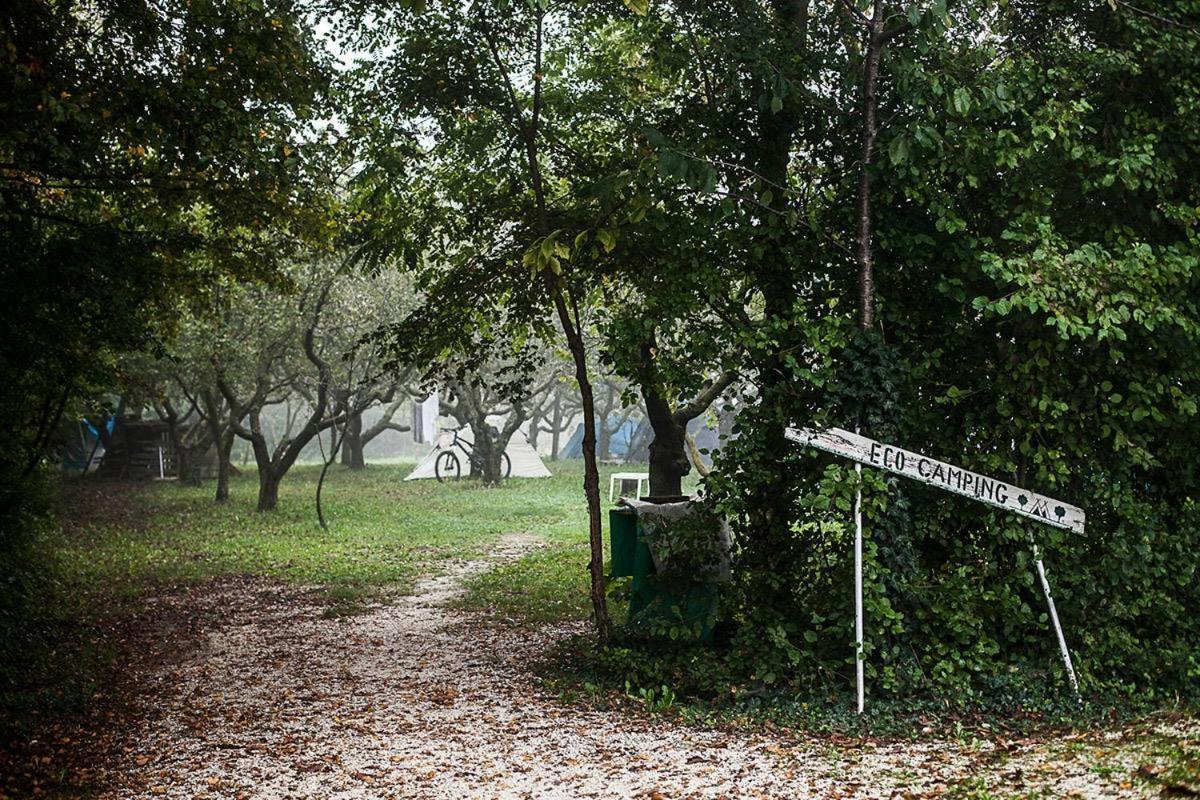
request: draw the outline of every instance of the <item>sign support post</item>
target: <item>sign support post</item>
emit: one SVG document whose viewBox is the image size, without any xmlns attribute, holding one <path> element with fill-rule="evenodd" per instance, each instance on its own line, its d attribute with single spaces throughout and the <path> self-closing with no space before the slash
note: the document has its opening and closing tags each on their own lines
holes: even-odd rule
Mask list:
<svg viewBox="0 0 1200 800">
<path fill-rule="evenodd" d="M 1036 569 L 1047 604 L 1050 618 L 1054 629 L 1064 665 L 1077 703 L 1083 704 L 1071 657 L 1057 613 L 1056 608 L 1039 549 L 1033 535 L 1032 530 L 1028 530 L 1028 534 Z"/>
<path fill-rule="evenodd" d="M 862 489 L 861 485 L 862 465 L 856 462 L 855 469 L 858 480 L 854 510 L 855 532 L 854 550 L 855 570 L 855 646 L 857 713 L 863 714 L 865 705 L 864 676 L 864 617 L 863 594 L 863 532 L 862 509 Z"/>
</svg>

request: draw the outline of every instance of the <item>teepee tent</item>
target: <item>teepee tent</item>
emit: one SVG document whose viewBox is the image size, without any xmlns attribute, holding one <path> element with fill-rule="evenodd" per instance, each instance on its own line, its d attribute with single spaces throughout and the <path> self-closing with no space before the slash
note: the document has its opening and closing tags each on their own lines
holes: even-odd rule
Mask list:
<svg viewBox="0 0 1200 800">
<path fill-rule="evenodd" d="M 551 473 L 523 434 L 518 431 L 512 436 L 505 451 L 512 464 L 511 477 L 545 478 L 551 477 Z M 435 479 L 435 460 L 442 451 L 449 449 L 457 455 L 463 465 L 464 475 L 469 456 L 453 444 L 454 438 L 454 431 L 443 431 L 439 435 L 430 451 L 404 480 Z M 459 440 L 467 442 L 469 447 L 473 440 L 473 433 L 469 425 L 458 431 Z"/>
</svg>

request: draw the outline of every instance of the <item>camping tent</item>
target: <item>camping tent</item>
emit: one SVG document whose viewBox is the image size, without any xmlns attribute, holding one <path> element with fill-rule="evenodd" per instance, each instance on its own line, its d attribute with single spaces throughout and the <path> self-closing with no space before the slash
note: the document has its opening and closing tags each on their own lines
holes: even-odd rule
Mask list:
<svg viewBox="0 0 1200 800">
<path fill-rule="evenodd" d="M 506 452 L 512 464 L 511 477 L 523 477 L 538 478 L 551 477 L 551 473 L 523 434 L 518 431 L 512 437 L 507 445 Z M 458 455 L 466 471 L 467 456 L 463 451 L 453 445 L 454 435 L 453 431 L 443 431 L 437 438 L 433 448 L 404 480 L 435 478 L 435 461 L 439 453 L 450 448 Z M 469 425 L 458 431 L 459 439 L 473 444 L 473 433 Z"/>
</svg>

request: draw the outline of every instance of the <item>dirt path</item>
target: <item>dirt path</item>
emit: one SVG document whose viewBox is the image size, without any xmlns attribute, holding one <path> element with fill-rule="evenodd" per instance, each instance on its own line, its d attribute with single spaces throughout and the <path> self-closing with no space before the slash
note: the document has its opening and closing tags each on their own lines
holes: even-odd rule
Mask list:
<svg viewBox="0 0 1200 800">
<path fill-rule="evenodd" d="M 526 667 L 563 628 L 530 635 L 509 629 L 482 626 L 448 605 L 467 576 L 488 566 L 484 561 L 455 563 L 443 574 L 420 583 L 414 595 L 359 617 L 327 620 L 312 603 L 264 602 L 263 593 L 244 583 L 214 587 L 205 599 L 224 619 L 186 659 L 164 666 L 147 678 L 136 717 L 142 720 L 104 776 L 106 797 L 384 798 L 753 797 L 911 797 L 963 792 L 982 774 L 985 784 L 1021 793 L 1044 788 L 1052 796 L 1143 796 L 1126 778 L 1138 763 L 1119 763 L 1113 777 L 1101 779 L 1076 750 L 1022 765 L 1035 746 L 999 752 L 995 743 L 854 744 L 840 748 L 825 740 L 784 741 L 774 737 L 690 729 L 660 718 L 608 714 L 565 706 L 541 692 Z M 537 544 L 531 538 L 506 538 L 495 557 L 515 557 Z M 1038 771 L 1051 758 L 1054 769 Z"/>
</svg>

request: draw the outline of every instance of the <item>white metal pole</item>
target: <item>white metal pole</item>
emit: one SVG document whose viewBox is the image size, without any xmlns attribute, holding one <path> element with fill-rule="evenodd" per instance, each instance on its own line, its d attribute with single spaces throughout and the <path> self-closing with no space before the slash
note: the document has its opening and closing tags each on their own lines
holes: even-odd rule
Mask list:
<svg viewBox="0 0 1200 800">
<path fill-rule="evenodd" d="M 855 560 L 855 637 L 857 712 L 862 715 L 865 706 L 864 689 L 864 654 L 863 649 L 864 633 L 863 586 L 863 531 L 862 514 L 861 463 L 856 463 L 855 468 L 858 480 L 854 510 L 855 530 L 854 556 Z"/>
<path fill-rule="evenodd" d="M 1082 703 L 1078 684 L 1071 657 L 1057 613 L 1055 604 L 1037 544 L 1030 531 L 1030 540 L 1036 568 L 1048 607 L 1050 619 L 1054 628 L 1064 664 L 1076 701 Z"/>
<path fill-rule="evenodd" d="M 165 472 L 164 459 L 163 448 L 160 446 L 158 450 L 159 478 L 161 479 L 165 478 Z"/>
</svg>

